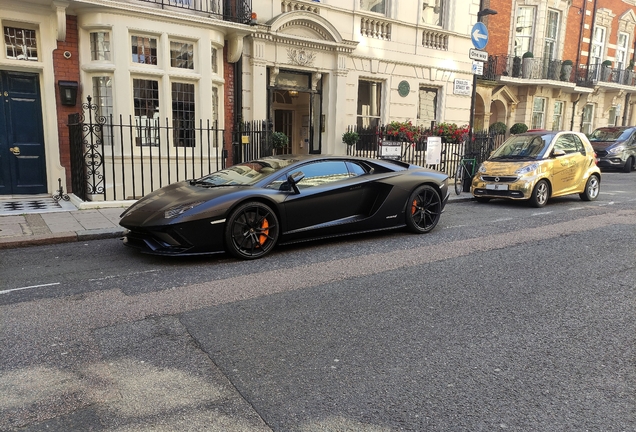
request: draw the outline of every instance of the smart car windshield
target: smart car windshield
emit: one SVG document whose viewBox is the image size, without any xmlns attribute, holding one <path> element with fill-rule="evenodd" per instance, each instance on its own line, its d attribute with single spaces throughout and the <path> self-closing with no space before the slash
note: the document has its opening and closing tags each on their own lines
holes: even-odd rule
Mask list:
<svg viewBox="0 0 636 432">
<path fill-rule="evenodd" d="M 193 182 L 195 184 L 209 187 L 218 186 L 252 185 L 264 178 L 284 168 L 296 160 L 290 159 L 284 159 L 268 158 L 266 159 L 256 160 L 235 165 L 208 175 Z"/>
<path fill-rule="evenodd" d="M 634 129 L 611 128 L 601 128 L 597 129 L 590 135 L 589 140 L 592 142 L 598 142 L 602 141 L 604 142 L 623 141 L 628 139 L 633 130 Z"/>
<path fill-rule="evenodd" d="M 541 159 L 555 135 L 553 134 L 532 134 L 530 135 L 517 135 L 510 138 L 503 144 L 491 155 L 490 160 L 518 159 L 527 160 Z"/>
</svg>

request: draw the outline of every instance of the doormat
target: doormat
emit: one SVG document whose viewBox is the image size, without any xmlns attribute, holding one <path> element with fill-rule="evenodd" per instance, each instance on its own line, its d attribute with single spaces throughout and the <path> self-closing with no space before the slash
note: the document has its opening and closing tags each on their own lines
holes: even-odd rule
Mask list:
<svg viewBox="0 0 636 432">
<path fill-rule="evenodd" d="M 0 200 L 0 216 L 55 212 L 68 211 L 76 210 L 76 207 L 72 204 L 68 202 L 59 202 L 50 197 L 44 197 L 42 198 L 34 198 L 12 199 Z"/>
</svg>

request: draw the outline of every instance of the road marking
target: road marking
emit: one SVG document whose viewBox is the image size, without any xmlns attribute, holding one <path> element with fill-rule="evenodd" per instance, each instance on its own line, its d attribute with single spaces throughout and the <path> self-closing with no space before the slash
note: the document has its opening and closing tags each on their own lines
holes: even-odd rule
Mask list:
<svg viewBox="0 0 636 432">
<path fill-rule="evenodd" d="M 553 211 L 548 211 L 544 212 L 532 213 L 531 216 L 538 216 L 547 215 L 553 213 Z"/>
<path fill-rule="evenodd" d="M 509 218 L 504 218 L 493 220 L 490 222 L 494 223 L 506 221 L 511 220 L 515 219 L 514 218 L 508 217 Z"/>
<path fill-rule="evenodd" d="M 58 282 L 54 283 L 44 284 L 31 286 L 23 287 L 0 291 L 0 295 L 5 294 L 16 291 L 25 290 L 35 288 L 46 287 L 51 286 L 60 285 L 60 282 Z"/>
</svg>

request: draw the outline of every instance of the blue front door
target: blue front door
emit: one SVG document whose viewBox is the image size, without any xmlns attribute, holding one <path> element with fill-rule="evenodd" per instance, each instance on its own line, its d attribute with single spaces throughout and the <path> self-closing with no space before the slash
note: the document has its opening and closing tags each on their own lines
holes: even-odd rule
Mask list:
<svg viewBox="0 0 636 432">
<path fill-rule="evenodd" d="M 4 71 L 0 71 L 0 96 L 2 101 L 0 105 L 0 195 L 38 194 L 47 192 L 43 126 L 39 80 L 39 74 Z"/>
</svg>

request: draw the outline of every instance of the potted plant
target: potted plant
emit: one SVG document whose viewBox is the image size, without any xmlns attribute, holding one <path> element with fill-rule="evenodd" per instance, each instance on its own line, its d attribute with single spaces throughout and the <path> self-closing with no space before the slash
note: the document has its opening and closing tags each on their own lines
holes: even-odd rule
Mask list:
<svg viewBox="0 0 636 432">
<path fill-rule="evenodd" d="M 572 60 L 564 60 L 561 67 L 560 80 L 563 81 L 570 81 L 570 80 L 573 64 Z"/>
<path fill-rule="evenodd" d="M 524 53 L 522 57 L 522 77 L 525 79 L 532 78 L 533 71 L 534 65 L 534 58 L 532 52 L 528 51 L 529 52 Z"/>
<path fill-rule="evenodd" d="M 276 150 L 281 149 L 288 146 L 289 140 L 287 136 L 284 133 L 280 132 L 273 132 L 271 136 L 272 141 L 272 145 L 276 154 Z"/>
<path fill-rule="evenodd" d="M 355 131 L 346 131 L 342 136 L 342 142 L 349 146 L 353 146 L 358 142 L 360 138 L 359 134 Z"/>
<path fill-rule="evenodd" d="M 514 135 L 526 132 L 528 130 L 528 126 L 523 123 L 515 123 L 510 129 L 510 133 Z"/>
<path fill-rule="evenodd" d="M 612 68 L 611 70 L 612 63 L 610 60 L 606 60 L 601 63 L 601 80 L 605 82 L 608 82 L 611 74 Z"/>
</svg>

